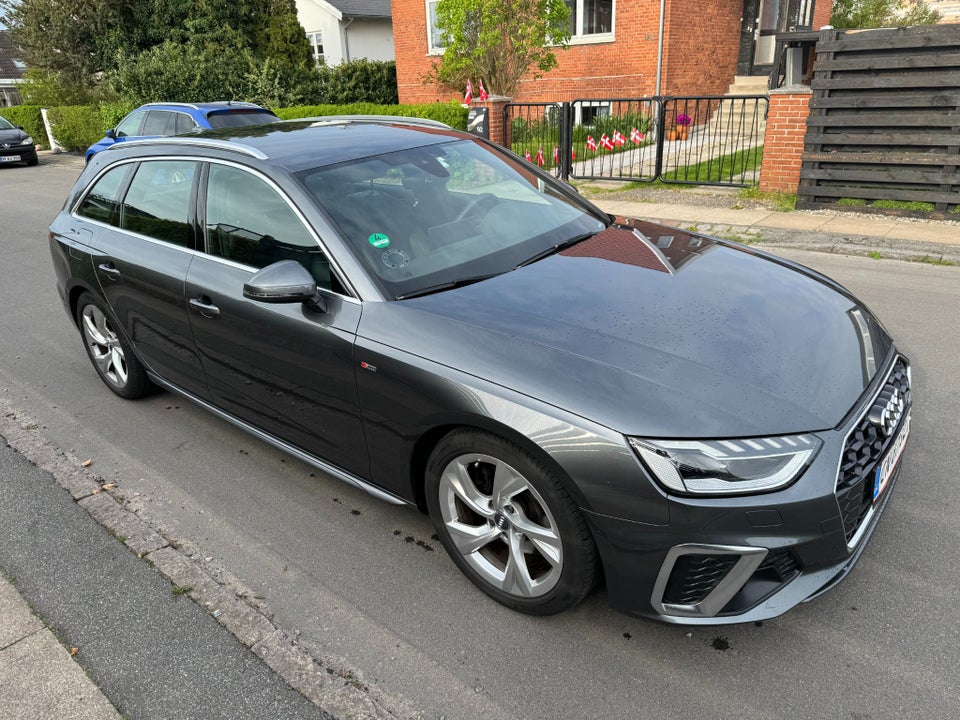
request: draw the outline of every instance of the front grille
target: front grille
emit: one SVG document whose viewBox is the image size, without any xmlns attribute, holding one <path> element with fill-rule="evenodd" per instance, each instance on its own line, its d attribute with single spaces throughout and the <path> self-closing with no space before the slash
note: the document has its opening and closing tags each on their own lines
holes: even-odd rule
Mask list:
<svg viewBox="0 0 960 720">
<path fill-rule="evenodd" d="M 740 558 L 740 555 L 731 554 L 715 555 L 689 554 L 678 558 L 673 568 L 663 596 L 663 603 L 677 605 L 696 605 L 710 594 Z"/>
<path fill-rule="evenodd" d="M 890 373 L 885 384 L 876 395 L 871 405 L 847 438 L 841 459 L 836 488 L 836 494 L 840 509 L 847 543 L 851 542 L 872 507 L 874 478 L 878 464 L 897 435 L 910 407 L 910 386 L 907 364 L 899 357 Z M 902 401 L 902 415 L 892 424 L 890 413 L 884 411 L 892 397 Z"/>
</svg>

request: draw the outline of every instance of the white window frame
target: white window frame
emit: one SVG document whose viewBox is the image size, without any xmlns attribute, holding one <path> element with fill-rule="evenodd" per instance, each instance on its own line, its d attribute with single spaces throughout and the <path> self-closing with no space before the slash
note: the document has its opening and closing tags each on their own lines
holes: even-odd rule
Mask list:
<svg viewBox="0 0 960 720">
<path fill-rule="evenodd" d="M 319 66 L 322 62 L 327 65 L 326 56 L 323 50 L 324 45 L 323 40 L 323 30 L 319 30 L 306 33 L 308 41 L 310 42 L 312 54 L 316 65 Z"/>
<path fill-rule="evenodd" d="M 611 0 L 611 27 L 610 32 L 585 34 L 583 32 L 584 16 L 584 0 L 575 0 L 576 8 L 576 27 L 570 38 L 569 44 L 574 45 L 611 42 L 615 40 L 616 18 L 616 0 Z"/>
<path fill-rule="evenodd" d="M 435 18 L 435 9 L 440 0 L 425 0 L 425 14 L 427 42 L 427 55 L 442 55 L 445 51 L 445 46 L 433 45 L 434 26 L 431 16 L 431 5 L 434 9 L 433 17 Z"/>
</svg>

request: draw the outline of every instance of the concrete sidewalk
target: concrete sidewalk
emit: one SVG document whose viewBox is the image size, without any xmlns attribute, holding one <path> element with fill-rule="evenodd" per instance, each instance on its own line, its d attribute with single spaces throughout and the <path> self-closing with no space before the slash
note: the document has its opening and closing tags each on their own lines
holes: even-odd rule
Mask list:
<svg viewBox="0 0 960 720">
<path fill-rule="evenodd" d="M 61 720 L 119 720 L 121 716 L 79 665 L 73 661 L 69 652 L 31 610 L 26 602 L 6 579 L 0 576 L 0 718 L 23 720 L 46 720 L 50 718 Z"/>
<path fill-rule="evenodd" d="M 696 188 L 661 190 L 649 189 L 619 192 L 606 183 L 586 183 L 581 189 L 589 200 L 608 213 L 645 219 L 759 246 L 774 251 L 779 247 L 948 264 L 960 264 L 960 213 L 955 221 L 941 221 L 825 210 L 784 212 L 768 207 L 757 207 L 754 201 L 740 199 L 737 188 Z"/>
</svg>

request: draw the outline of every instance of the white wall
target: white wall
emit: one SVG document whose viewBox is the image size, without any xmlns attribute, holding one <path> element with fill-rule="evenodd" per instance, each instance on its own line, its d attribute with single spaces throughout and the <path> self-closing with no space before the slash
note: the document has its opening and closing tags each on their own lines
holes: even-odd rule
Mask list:
<svg viewBox="0 0 960 720">
<path fill-rule="evenodd" d="M 377 61 L 393 61 L 395 57 L 392 21 L 388 19 L 356 18 L 352 23 L 345 17 L 342 24 L 345 29 L 346 45 L 351 60 L 362 58 Z"/>
</svg>

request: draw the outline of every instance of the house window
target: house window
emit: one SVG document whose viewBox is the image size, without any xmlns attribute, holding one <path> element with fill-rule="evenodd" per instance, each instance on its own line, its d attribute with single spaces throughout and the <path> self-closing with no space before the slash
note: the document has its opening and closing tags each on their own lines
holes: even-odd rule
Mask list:
<svg viewBox="0 0 960 720">
<path fill-rule="evenodd" d="M 313 58 L 318 66 L 326 64 L 323 46 L 323 33 L 320 31 L 307 33 L 307 36 L 312 48 Z"/>
<path fill-rule="evenodd" d="M 437 15 L 436 10 L 439 0 L 426 0 L 427 29 L 428 39 L 428 53 L 439 53 L 443 51 L 445 47 L 441 33 L 437 26 Z"/>
<path fill-rule="evenodd" d="M 613 10 L 614 0 L 566 0 L 566 4 L 570 10 L 569 23 L 572 37 L 588 37 L 603 34 L 611 34 L 613 30 Z"/>
</svg>

